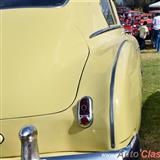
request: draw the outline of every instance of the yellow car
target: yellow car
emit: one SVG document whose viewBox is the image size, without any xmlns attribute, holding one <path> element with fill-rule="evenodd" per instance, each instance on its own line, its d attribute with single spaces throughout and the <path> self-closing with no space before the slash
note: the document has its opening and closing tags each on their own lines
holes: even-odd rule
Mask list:
<svg viewBox="0 0 160 160">
<path fill-rule="evenodd" d="M 138 133 L 140 125 L 141 113 L 141 78 L 140 53 L 138 44 L 134 37 L 126 33 L 120 24 L 114 4 L 112 0 L 0 0 L 0 76 L 0 158 L 3 160 L 37 160 L 41 159 L 50 160 L 94 160 L 121 159 L 126 158 L 132 151 L 139 152 L 139 144 Z"/>
</svg>

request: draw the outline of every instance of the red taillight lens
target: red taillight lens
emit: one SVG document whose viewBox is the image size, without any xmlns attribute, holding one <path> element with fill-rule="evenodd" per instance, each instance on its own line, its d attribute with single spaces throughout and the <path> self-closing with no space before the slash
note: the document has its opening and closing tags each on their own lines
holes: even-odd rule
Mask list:
<svg viewBox="0 0 160 160">
<path fill-rule="evenodd" d="M 90 122 L 88 118 L 86 117 L 88 116 L 85 116 L 81 118 L 81 125 L 88 125 Z"/>
</svg>

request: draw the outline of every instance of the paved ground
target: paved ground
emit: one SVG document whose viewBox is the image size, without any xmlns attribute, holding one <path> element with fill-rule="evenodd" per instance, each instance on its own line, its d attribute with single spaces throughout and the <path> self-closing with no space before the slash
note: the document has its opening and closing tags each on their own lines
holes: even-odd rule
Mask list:
<svg viewBox="0 0 160 160">
<path fill-rule="evenodd" d="M 150 49 L 143 51 L 141 55 L 142 61 L 143 81 L 143 104 L 142 117 L 142 121 L 140 133 L 142 148 L 145 149 L 157 151 L 160 151 L 160 54 L 157 54 L 155 50 L 151 49 Z"/>
</svg>

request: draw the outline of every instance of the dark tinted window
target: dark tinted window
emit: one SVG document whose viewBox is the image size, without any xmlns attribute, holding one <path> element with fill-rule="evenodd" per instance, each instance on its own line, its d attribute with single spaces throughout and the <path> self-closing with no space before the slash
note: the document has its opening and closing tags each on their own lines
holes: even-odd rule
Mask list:
<svg viewBox="0 0 160 160">
<path fill-rule="evenodd" d="M 115 18 L 113 12 L 110 2 L 110 0 L 100 0 L 100 3 L 102 7 L 102 11 L 106 20 L 109 25 L 113 25 L 117 22 L 115 22 Z"/>
<path fill-rule="evenodd" d="M 0 0 L 0 9 L 11 8 L 18 8 L 33 7 L 55 7 L 64 5 L 68 0 Z"/>
</svg>

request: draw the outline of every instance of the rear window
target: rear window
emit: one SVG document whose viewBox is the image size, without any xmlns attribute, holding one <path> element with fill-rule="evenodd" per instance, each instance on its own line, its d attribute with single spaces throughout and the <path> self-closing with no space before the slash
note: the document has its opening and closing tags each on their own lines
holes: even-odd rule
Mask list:
<svg viewBox="0 0 160 160">
<path fill-rule="evenodd" d="M 65 5 L 69 0 L 0 0 L 0 9 L 15 8 L 23 8 L 38 7 L 56 7 Z"/>
</svg>

